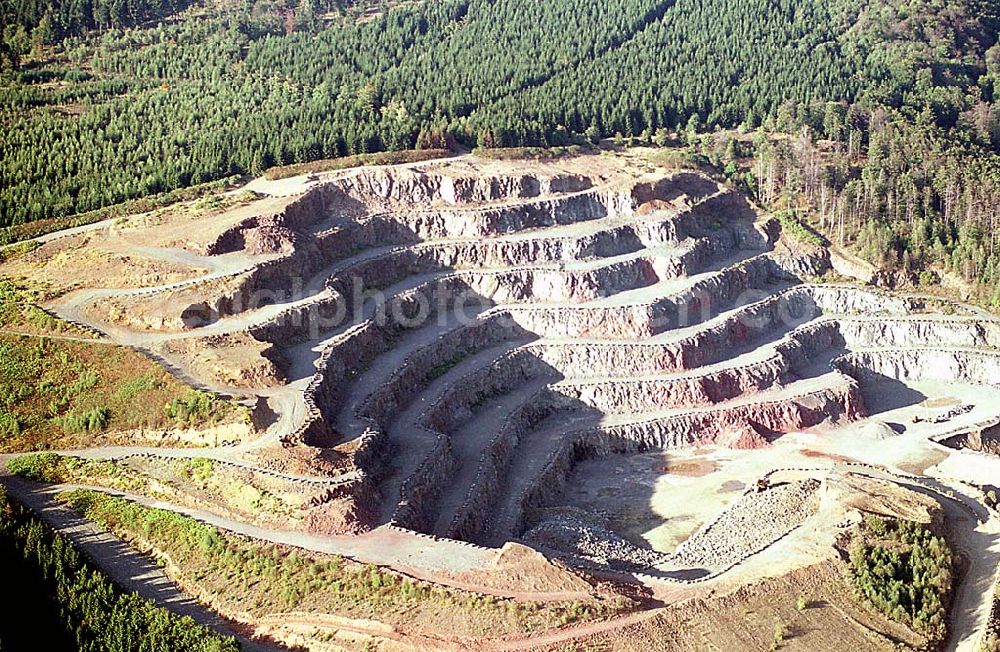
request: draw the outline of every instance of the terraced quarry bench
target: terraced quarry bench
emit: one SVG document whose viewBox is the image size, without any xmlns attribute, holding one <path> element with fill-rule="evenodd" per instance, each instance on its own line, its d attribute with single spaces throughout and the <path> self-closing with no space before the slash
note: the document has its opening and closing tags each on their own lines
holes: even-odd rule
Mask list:
<svg viewBox="0 0 1000 652">
<path fill-rule="evenodd" d="M 54 303 L 57 314 L 164 357 L 179 373 L 208 389 L 258 399 L 271 421 L 262 439 L 235 448 L 200 451 L 196 455 L 267 472 L 271 481 L 322 484 L 301 522 L 314 534 L 339 536 L 387 527 L 494 548 L 529 534 L 561 545 L 546 550 L 574 558 L 581 540 L 615 540 L 627 567 L 650 570 L 668 558 L 589 520 L 551 510 L 566 502 L 567 482 L 582 460 L 654 451 L 766 449 L 787 434 L 852 422 L 882 410 L 865 386 L 940 380 L 995 388 L 1000 376 L 1000 322 L 946 301 L 947 315 L 930 301 L 852 285 L 816 283 L 830 267 L 828 253 L 789 240 L 738 193 L 699 173 L 608 170 L 591 161 L 517 165 L 505 171 L 462 163 L 361 170 L 333 176 L 258 214 L 248 209 L 181 253 L 164 246 L 158 254 L 208 271 L 165 286 L 81 291 Z M 726 568 L 768 542 L 728 547 Z M 697 538 L 672 559 L 704 561 Z M 119 458 L 128 451 L 86 451 L 84 456 Z M 796 493 L 795 506 L 813 503 Z M 732 522 L 753 522 L 745 513 Z"/>
</svg>

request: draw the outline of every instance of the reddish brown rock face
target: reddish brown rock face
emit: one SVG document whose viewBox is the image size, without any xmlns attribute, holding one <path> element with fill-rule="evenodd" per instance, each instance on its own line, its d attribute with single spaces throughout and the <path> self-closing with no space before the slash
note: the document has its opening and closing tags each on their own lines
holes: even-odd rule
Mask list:
<svg viewBox="0 0 1000 652">
<path fill-rule="evenodd" d="M 684 172 L 665 176 L 588 174 L 579 162 L 539 164 L 488 174 L 461 166 L 360 170 L 317 184 L 269 212 L 234 219 L 202 248 L 216 271 L 193 283 L 109 298 L 121 324 L 163 335 L 157 349 L 186 360 L 185 370 L 287 400 L 276 431 L 284 449 L 254 451 L 259 464 L 341 478 L 308 505 L 303 523 L 319 533 L 357 532 L 385 524 L 498 546 L 532 527 L 535 513 L 561 493 L 566 477 L 580 461 L 621 453 L 714 446 L 736 450 L 767 448 L 786 434 L 867 416 L 860 386 L 875 379 L 911 380 L 929 376 L 990 385 L 1000 376 L 997 355 L 983 351 L 1000 343 L 1000 326 L 967 314 L 913 316 L 921 302 L 870 289 L 803 282 L 828 270 L 830 254 L 784 240 L 777 223 L 760 216 L 743 196 L 700 174 Z M 241 373 L 222 374 L 225 361 L 236 361 Z"/>
</svg>

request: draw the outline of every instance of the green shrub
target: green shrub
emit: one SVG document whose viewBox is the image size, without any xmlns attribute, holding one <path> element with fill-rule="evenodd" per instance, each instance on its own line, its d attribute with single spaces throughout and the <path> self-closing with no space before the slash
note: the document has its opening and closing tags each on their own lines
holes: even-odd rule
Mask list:
<svg viewBox="0 0 1000 652">
<path fill-rule="evenodd" d="M 592 147 L 579 144 L 550 147 L 524 147 L 490 148 L 480 147 L 473 150 L 473 155 L 480 159 L 499 160 L 552 160 L 564 157 L 581 155 L 593 151 Z"/>
<path fill-rule="evenodd" d="M 9 227 L 0 228 L 0 263 L 6 262 L 28 253 L 38 248 L 41 244 L 36 241 L 19 242 L 15 244 L 7 244 L 15 241 L 13 232 Z"/>
<path fill-rule="evenodd" d="M 93 434 L 103 431 L 106 427 L 108 423 L 110 412 L 104 408 L 93 408 L 84 412 L 67 414 L 59 419 L 63 431 L 67 434 Z"/>
<path fill-rule="evenodd" d="M 672 147 L 658 150 L 648 156 L 649 161 L 655 165 L 672 170 L 698 170 L 709 173 L 716 172 L 709 160 L 702 154 L 689 148 Z"/>
<path fill-rule="evenodd" d="M 796 239 L 807 244 L 815 246 L 821 246 L 825 244 L 824 239 L 814 231 L 804 224 L 799 218 L 796 211 L 792 210 L 785 210 L 774 213 L 774 216 L 781 225 L 783 232 Z"/>
<path fill-rule="evenodd" d="M 212 394 L 200 391 L 191 391 L 184 397 L 174 399 L 165 406 L 165 412 L 169 418 L 173 419 L 180 425 L 190 425 L 208 418 L 212 413 L 215 407 L 216 399 Z"/>
<path fill-rule="evenodd" d="M 222 199 L 219 195 L 211 194 L 200 199 L 194 203 L 193 208 L 198 211 L 209 211 L 221 207 L 223 203 Z"/>
<path fill-rule="evenodd" d="M 209 479 L 212 475 L 214 470 L 214 464 L 212 460 L 204 458 L 195 458 L 185 461 L 187 475 L 198 482 L 203 483 Z"/>
<path fill-rule="evenodd" d="M 115 393 L 115 397 L 120 400 L 125 401 L 131 400 L 143 392 L 157 389 L 162 386 L 162 382 L 157 378 L 156 374 L 151 372 L 126 381 L 119 386 Z"/>
<path fill-rule="evenodd" d="M 11 473 L 35 482 L 58 483 L 65 481 L 63 457 L 54 453 L 42 453 L 38 454 L 25 455 L 9 460 L 6 465 Z"/>
<path fill-rule="evenodd" d="M 886 519 L 873 514 L 866 514 L 864 518 L 864 528 L 876 536 L 884 536 L 888 534 L 890 527 L 890 522 Z"/>
<path fill-rule="evenodd" d="M 15 437 L 21 434 L 21 421 L 17 416 L 0 408 L 0 439 Z"/>
<path fill-rule="evenodd" d="M 936 536 L 923 525 L 908 521 L 891 522 L 877 517 L 865 518 L 864 529 L 878 540 L 869 542 L 862 538 L 855 541 L 850 552 L 850 561 L 857 588 L 862 597 L 878 611 L 923 633 L 934 637 L 943 638 L 946 633 L 947 609 L 951 594 L 953 577 L 953 562 L 951 550 L 944 539 Z"/>
</svg>

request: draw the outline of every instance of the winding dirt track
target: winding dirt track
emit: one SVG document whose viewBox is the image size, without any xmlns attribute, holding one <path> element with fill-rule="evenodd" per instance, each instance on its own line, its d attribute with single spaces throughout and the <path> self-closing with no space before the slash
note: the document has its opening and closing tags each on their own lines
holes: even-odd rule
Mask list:
<svg viewBox="0 0 1000 652">
<path fill-rule="evenodd" d="M 249 639 L 239 634 L 240 629 L 227 621 L 183 592 L 166 574 L 163 569 L 149 558 L 71 510 L 55 502 L 50 491 L 11 476 L 4 469 L 0 474 L 0 480 L 10 494 L 56 531 L 67 537 L 117 585 L 180 615 L 189 616 L 199 623 L 224 635 L 239 637 L 242 649 L 248 652 L 266 652 L 285 649 Z"/>
<path fill-rule="evenodd" d="M 150 559 L 53 500 L 59 492 L 83 487 L 76 485 L 39 486 L 14 477 L 0 470 L 0 481 L 13 496 L 39 514 L 51 527 L 68 536 L 120 586 L 227 635 L 237 635 L 248 651 L 282 649 L 240 636 L 245 626 L 233 625 L 187 596 Z M 970 563 L 957 589 L 952 614 L 952 632 L 945 649 L 974 652 L 992 606 L 992 588 L 997 576 L 997 563 L 1000 558 L 1000 524 L 974 497 L 961 493 L 961 486 L 943 485 L 936 481 L 847 464 L 839 468 L 874 478 L 903 482 L 940 500 L 948 515 L 957 551 Z M 659 610 L 652 609 L 603 621 L 572 626 L 529 636 L 464 640 L 417 635 L 347 619 L 336 619 L 335 628 L 377 638 L 386 638 L 421 649 L 490 650 L 498 651 L 529 650 L 542 646 L 577 641 L 655 618 Z M 320 553 L 339 550 L 325 539 L 265 530 L 210 514 L 153 501 L 142 496 L 111 492 L 151 507 L 171 509 L 220 528 L 263 541 L 292 545 Z M 570 600 L 586 599 L 587 594 L 485 591 L 479 586 L 462 584 L 451 577 L 400 568 L 413 577 L 462 589 L 525 601 Z M 262 622 L 291 625 L 331 625 L 330 617 L 317 614 L 275 614 Z"/>
</svg>

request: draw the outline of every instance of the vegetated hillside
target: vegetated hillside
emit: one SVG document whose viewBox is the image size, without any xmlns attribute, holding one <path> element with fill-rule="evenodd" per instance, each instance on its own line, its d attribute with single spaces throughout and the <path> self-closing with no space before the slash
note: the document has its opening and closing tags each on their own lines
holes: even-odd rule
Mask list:
<svg viewBox="0 0 1000 652">
<path fill-rule="evenodd" d="M 5 617 L 0 622 L 0 644 L 5 650 L 40 649 L 112 652 L 120 650 L 158 650 L 212 652 L 238 651 L 239 646 L 235 639 L 225 638 L 198 624 L 192 618 L 178 616 L 132 593 L 123 592 L 93 567 L 67 538 L 55 533 L 19 504 L 9 499 L 4 489 L 0 486 L 0 553 L 11 587 L 16 587 L 17 599 L 7 601 Z"/>
<path fill-rule="evenodd" d="M 0 452 L 6 453 L 49 448 L 55 446 L 77 447 L 92 445 L 101 437 L 110 438 L 115 433 L 146 429 L 151 431 L 203 427 L 237 422 L 246 415 L 243 410 L 207 394 L 190 389 L 148 359 L 130 349 L 90 339 L 93 335 L 57 319 L 39 308 L 35 302 L 41 293 L 24 289 L 0 277 Z"/>
<path fill-rule="evenodd" d="M 239 622 L 278 623 L 309 622 L 309 615 L 335 613 L 345 618 L 376 619 L 399 631 L 415 637 L 440 637 L 443 628 L 460 640 L 483 636 L 523 635 L 573 623 L 602 620 L 635 607 L 629 599 L 613 596 L 588 601 L 524 602 L 463 592 L 403 576 L 393 571 L 332 555 L 255 541 L 222 531 L 195 519 L 168 511 L 150 508 L 122 498 L 87 490 L 74 490 L 60 498 L 79 514 L 127 542 L 140 542 L 174 562 L 166 572 L 194 596 L 212 604 L 218 612 Z"/>
<path fill-rule="evenodd" d="M 985 0 L 875 3 L 869 0 L 631 1 L 428 0 L 382 12 L 358 22 L 322 13 L 337 5 L 310 0 L 195 6 L 153 25 L 182 4 L 137 5 L 126 13 L 91 5 L 92 17 L 74 18 L 77 4 L 21 2 L 4 4 L 4 84 L 0 94 L 0 226 L 71 214 L 233 174 L 257 173 L 271 166 L 378 150 L 441 146 L 451 142 L 488 146 L 555 145 L 602 135 L 649 136 L 664 130 L 703 131 L 725 126 L 790 132 L 811 142 L 824 137 L 843 144 L 820 166 L 797 150 L 773 155 L 746 185 L 764 190 L 759 177 L 768 175 L 764 200 L 795 196 L 825 215 L 835 206 L 838 233 L 847 245 L 859 237 L 888 251 L 903 265 L 947 264 L 971 280 L 989 283 L 996 276 L 992 238 L 996 151 L 1000 138 L 994 98 L 1000 58 L 995 42 L 997 3 Z M 809 170 L 799 189 L 784 169 Z M 914 234 L 917 219 L 928 243 Z"/>
</svg>

